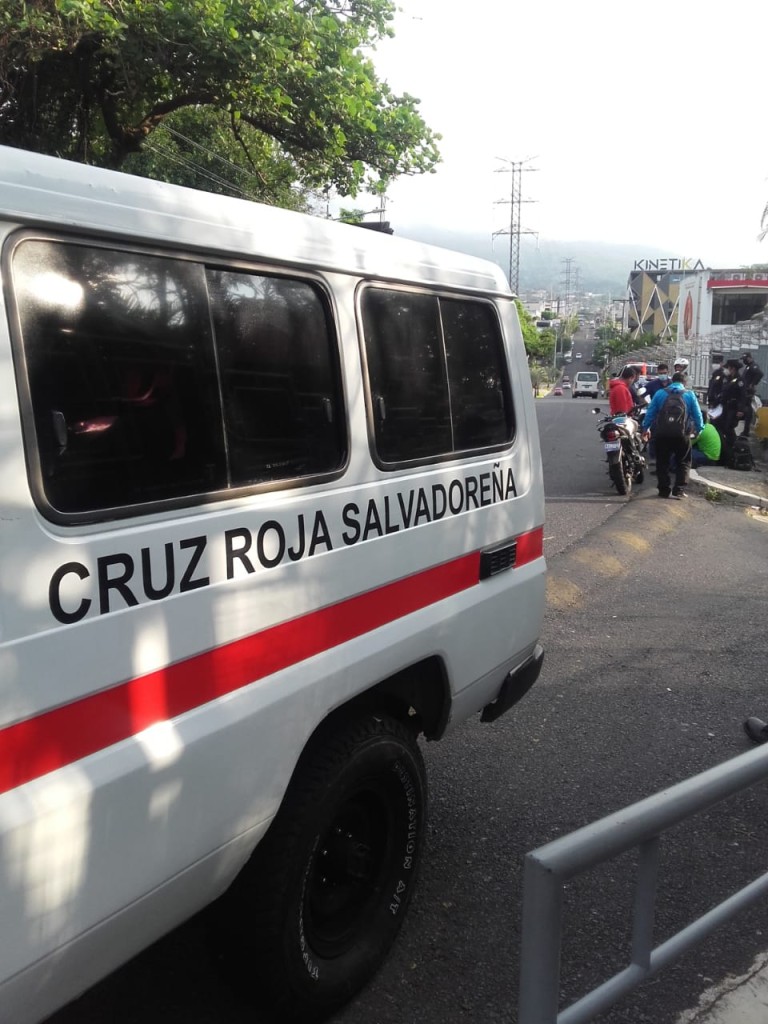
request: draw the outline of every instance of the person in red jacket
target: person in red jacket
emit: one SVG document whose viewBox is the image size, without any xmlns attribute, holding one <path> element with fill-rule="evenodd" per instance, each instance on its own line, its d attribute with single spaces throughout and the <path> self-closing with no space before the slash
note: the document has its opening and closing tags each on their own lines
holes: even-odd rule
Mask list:
<svg viewBox="0 0 768 1024">
<path fill-rule="evenodd" d="M 609 380 L 609 407 L 612 415 L 623 414 L 630 414 L 636 403 L 635 398 L 630 388 L 637 375 L 635 370 L 627 365 L 622 371 L 620 377 Z"/>
</svg>

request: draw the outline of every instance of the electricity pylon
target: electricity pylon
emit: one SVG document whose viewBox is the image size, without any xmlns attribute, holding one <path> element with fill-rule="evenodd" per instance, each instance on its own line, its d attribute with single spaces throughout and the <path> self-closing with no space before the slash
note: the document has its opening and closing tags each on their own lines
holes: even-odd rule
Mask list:
<svg viewBox="0 0 768 1024">
<path fill-rule="evenodd" d="M 520 215 L 522 202 L 529 202 L 533 200 L 522 200 L 522 172 L 533 171 L 538 169 L 524 166 L 534 158 L 518 161 L 512 161 L 505 158 L 496 158 L 509 166 L 496 169 L 495 173 L 510 173 L 511 179 L 510 198 L 496 202 L 510 205 L 510 227 L 493 232 L 492 238 L 502 235 L 509 235 L 509 269 L 508 276 L 511 289 L 516 296 L 519 292 L 520 235 L 524 234 L 539 235 L 535 231 L 522 228 Z"/>
</svg>

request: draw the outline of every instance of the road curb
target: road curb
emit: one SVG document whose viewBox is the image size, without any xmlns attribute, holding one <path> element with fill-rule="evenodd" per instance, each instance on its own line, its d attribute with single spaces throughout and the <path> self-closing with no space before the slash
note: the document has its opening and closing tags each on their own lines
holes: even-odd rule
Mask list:
<svg viewBox="0 0 768 1024">
<path fill-rule="evenodd" d="M 764 1024 L 768 1014 L 768 953 L 762 953 L 756 959 L 747 973 L 737 977 L 730 976 L 703 992 L 697 1005 L 679 1015 L 674 1024 Z"/>
<path fill-rule="evenodd" d="M 768 509 L 768 498 L 718 482 L 704 478 L 697 470 L 692 469 L 690 473 L 690 482 L 700 488 L 714 490 L 727 495 L 747 505 Z"/>
</svg>

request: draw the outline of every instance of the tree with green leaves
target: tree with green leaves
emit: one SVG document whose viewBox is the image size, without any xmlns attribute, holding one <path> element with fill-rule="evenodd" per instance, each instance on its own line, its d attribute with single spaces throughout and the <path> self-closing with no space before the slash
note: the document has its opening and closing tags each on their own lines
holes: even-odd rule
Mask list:
<svg viewBox="0 0 768 1024">
<path fill-rule="evenodd" d="M 514 301 L 517 308 L 524 343 L 529 360 L 533 359 L 540 360 L 551 360 L 554 350 L 554 331 L 539 332 L 532 317 L 525 308 L 520 300 L 516 298 Z"/>
<path fill-rule="evenodd" d="M 544 372 L 542 368 L 538 366 L 530 366 L 529 370 L 531 383 L 535 397 L 538 397 L 542 386 L 546 383 L 546 380 Z"/>
<path fill-rule="evenodd" d="M 238 196 L 294 210 L 309 211 L 316 205 L 316 193 L 299 183 L 295 164 L 274 140 L 244 125 L 239 135 L 244 148 L 231 131 L 230 119 L 223 112 L 210 108 L 184 108 L 169 115 L 144 143 L 139 151 L 128 156 L 120 169 L 134 174 L 208 191 Z"/>
<path fill-rule="evenodd" d="M 277 177 L 277 193 L 284 192 L 286 179 L 314 188 L 332 187 L 349 196 L 402 175 L 431 171 L 438 160 L 437 137 L 418 114 L 418 100 L 407 94 L 397 95 L 377 76 L 367 51 L 392 33 L 393 0 L 34 0 L 0 0 L 0 143 L 177 181 L 190 174 L 190 160 L 180 152 L 180 137 L 211 150 L 226 132 L 225 159 L 249 172 L 250 189 L 269 191 Z M 208 152 L 209 186 L 221 191 L 228 175 Z M 176 145 L 177 152 L 157 147 L 163 128 Z"/>
<path fill-rule="evenodd" d="M 619 330 L 614 324 L 603 324 L 597 328 L 595 333 L 598 340 L 605 343 L 612 341 L 620 337 L 621 332 Z"/>
<path fill-rule="evenodd" d="M 652 332 L 645 331 L 638 334 L 631 334 L 628 332 L 625 336 L 635 349 L 639 349 L 654 348 L 661 345 L 662 341 L 660 337 Z M 671 342 L 672 338 L 671 333 L 667 340 Z"/>
<path fill-rule="evenodd" d="M 654 335 L 644 334 L 639 337 L 645 341 L 638 340 L 631 332 L 620 332 L 617 327 L 607 325 L 598 329 L 599 341 L 594 345 L 592 361 L 597 365 L 604 366 L 622 356 L 639 350 L 645 347 L 654 347 L 659 344 L 658 340 Z"/>
<path fill-rule="evenodd" d="M 526 350 L 530 354 L 529 345 L 536 346 L 538 339 L 538 331 L 532 317 L 518 298 L 515 298 L 514 301 L 517 311 L 522 334 Z"/>
<path fill-rule="evenodd" d="M 547 328 L 539 331 L 539 342 L 538 346 L 537 357 L 548 363 L 550 363 L 554 356 L 557 343 L 557 334 L 555 330 Z"/>
</svg>

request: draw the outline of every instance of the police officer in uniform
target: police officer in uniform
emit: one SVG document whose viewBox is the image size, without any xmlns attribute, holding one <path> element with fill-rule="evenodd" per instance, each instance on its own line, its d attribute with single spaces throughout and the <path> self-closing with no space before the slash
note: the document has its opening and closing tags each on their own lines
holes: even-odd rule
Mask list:
<svg viewBox="0 0 768 1024">
<path fill-rule="evenodd" d="M 751 353 L 747 352 L 742 355 L 743 368 L 741 372 L 741 378 L 744 383 L 748 400 L 745 410 L 743 436 L 749 436 L 753 415 L 752 400 L 756 393 L 756 388 L 763 376 L 763 372 L 755 362 Z"/>
<path fill-rule="evenodd" d="M 746 418 L 746 410 L 751 401 L 747 395 L 745 383 L 739 373 L 741 366 L 740 360 L 734 358 L 726 360 L 723 367 L 724 381 L 720 399 L 723 409 L 721 416 L 714 422 L 723 439 L 723 443 L 726 453 L 732 452 L 738 423 Z M 722 460 L 727 462 L 727 457 Z"/>
</svg>

